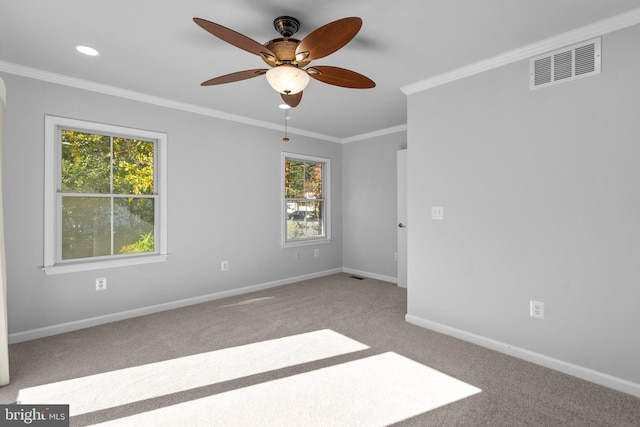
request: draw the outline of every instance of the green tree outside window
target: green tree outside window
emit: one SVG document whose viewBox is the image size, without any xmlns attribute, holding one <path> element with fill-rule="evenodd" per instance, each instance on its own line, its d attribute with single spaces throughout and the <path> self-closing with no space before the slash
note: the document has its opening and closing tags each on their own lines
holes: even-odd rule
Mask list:
<svg viewBox="0 0 640 427">
<path fill-rule="evenodd" d="M 62 213 L 62 259 L 67 260 L 110 255 L 155 252 L 154 236 L 155 224 L 155 196 L 154 191 L 156 146 L 154 142 L 111 135 L 106 135 L 63 129 L 61 133 L 61 170 L 60 194 Z"/>
</svg>

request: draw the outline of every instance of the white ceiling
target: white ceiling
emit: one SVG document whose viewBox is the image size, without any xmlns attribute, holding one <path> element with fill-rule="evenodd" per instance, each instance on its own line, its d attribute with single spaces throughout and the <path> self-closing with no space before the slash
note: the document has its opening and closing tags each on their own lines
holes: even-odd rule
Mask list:
<svg viewBox="0 0 640 427">
<path fill-rule="evenodd" d="M 218 86 L 200 87 L 201 82 L 223 74 L 266 66 L 260 58 L 219 40 L 196 25 L 191 18 L 200 17 L 233 29 L 261 43 L 279 37 L 272 24 L 279 15 L 294 16 L 302 22 L 296 38 L 300 39 L 318 27 L 343 17 L 360 16 L 364 23 L 356 38 L 339 51 L 310 64 L 340 66 L 366 75 L 377 83 L 377 88 L 364 90 L 339 88 L 313 80 L 306 89 L 301 105 L 291 111 L 290 127 L 340 140 L 368 133 L 392 129 L 406 124 L 406 97 L 400 88 L 639 7 L 640 0 L 413 0 L 393 1 L 371 0 L 119 0 L 99 1 L 77 0 L 1 0 L 0 5 L 0 71 L 18 74 L 31 69 L 58 74 L 186 104 L 239 116 L 244 119 L 282 126 L 284 113 L 276 107 L 282 102 L 263 77 Z M 80 55 L 72 47 L 77 44 L 87 44 L 100 50 L 101 55 L 93 58 Z"/>
</svg>

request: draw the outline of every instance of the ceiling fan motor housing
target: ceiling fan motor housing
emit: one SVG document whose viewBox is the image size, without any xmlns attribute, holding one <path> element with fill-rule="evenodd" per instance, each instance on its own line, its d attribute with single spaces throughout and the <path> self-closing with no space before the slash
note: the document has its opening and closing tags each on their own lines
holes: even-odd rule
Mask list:
<svg viewBox="0 0 640 427">
<path fill-rule="evenodd" d="M 296 58 L 296 49 L 301 41 L 299 40 L 287 37 L 270 40 L 263 45 L 275 54 L 275 58 L 269 57 L 262 57 L 263 61 L 273 67 L 283 64 L 291 64 L 301 68 L 307 65 L 310 61 L 305 58 L 299 61 Z"/>
<path fill-rule="evenodd" d="M 274 20 L 274 28 L 284 37 L 290 37 L 294 34 L 299 30 L 300 24 L 299 20 L 293 17 L 287 16 L 280 16 Z"/>
</svg>

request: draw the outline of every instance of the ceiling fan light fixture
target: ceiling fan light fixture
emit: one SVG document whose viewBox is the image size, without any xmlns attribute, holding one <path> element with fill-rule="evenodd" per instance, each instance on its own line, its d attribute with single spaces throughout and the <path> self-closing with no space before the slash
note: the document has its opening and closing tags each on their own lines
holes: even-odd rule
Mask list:
<svg viewBox="0 0 640 427">
<path fill-rule="evenodd" d="M 310 77 L 307 72 L 295 66 L 288 64 L 282 64 L 282 65 L 269 69 L 266 74 L 266 78 L 271 87 L 279 93 L 291 95 L 296 94 L 303 91 L 310 81 Z"/>
<path fill-rule="evenodd" d="M 193 18 L 195 23 L 214 36 L 238 48 L 260 57 L 271 68 L 246 70 L 223 75 L 203 82 L 200 86 L 209 86 L 240 81 L 264 74 L 270 86 L 279 93 L 285 104 L 294 109 L 300 104 L 303 93 L 311 78 L 330 85 L 349 88 L 375 88 L 375 82 L 363 75 L 344 68 L 329 66 L 319 66 L 307 67 L 310 62 L 327 56 L 342 48 L 354 38 L 362 26 L 362 18 L 350 17 L 337 20 L 321 26 L 300 40 L 290 38 L 300 27 L 298 19 L 288 16 L 280 16 L 274 20 L 274 26 L 283 38 L 274 39 L 262 44 L 242 34 L 218 24 L 197 17 Z"/>
</svg>

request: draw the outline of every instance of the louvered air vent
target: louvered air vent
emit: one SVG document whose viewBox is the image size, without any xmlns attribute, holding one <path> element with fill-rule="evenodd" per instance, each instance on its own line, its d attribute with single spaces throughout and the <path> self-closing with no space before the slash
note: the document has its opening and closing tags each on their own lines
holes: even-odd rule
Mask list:
<svg viewBox="0 0 640 427">
<path fill-rule="evenodd" d="M 600 73 L 601 55 L 601 38 L 594 39 L 538 56 L 530 59 L 530 89 L 535 89 L 594 75 Z"/>
</svg>

